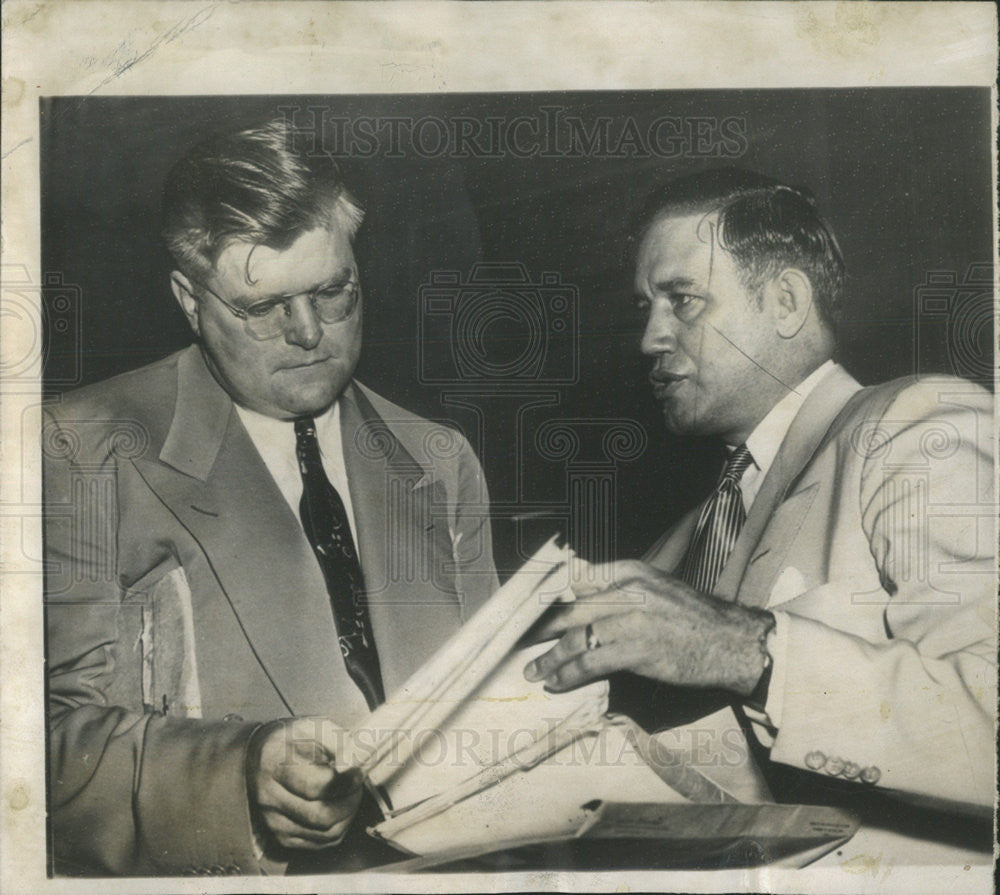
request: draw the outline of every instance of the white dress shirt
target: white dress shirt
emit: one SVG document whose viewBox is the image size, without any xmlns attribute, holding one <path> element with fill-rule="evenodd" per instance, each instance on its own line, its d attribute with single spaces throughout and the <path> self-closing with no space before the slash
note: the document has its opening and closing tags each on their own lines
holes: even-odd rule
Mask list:
<svg viewBox="0 0 1000 895">
<path fill-rule="evenodd" d="M 294 421 L 280 420 L 260 414 L 236 404 L 236 410 L 251 440 L 296 518 L 301 526 L 300 506 L 303 484 L 297 457 Z M 354 541 L 357 548 L 357 534 L 343 454 L 338 400 L 325 412 L 314 417 L 321 459 L 326 476 L 339 494 L 344 504 Z M 367 707 L 359 689 L 355 686 L 343 689 L 341 698 L 354 707 L 346 710 L 358 717 L 363 717 Z M 267 866 L 271 865 L 258 832 L 251 830 L 257 858 Z M 271 872 L 281 872 L 281 865 L 274 864 Z"/>
<path fill-rule="evenodd" d="M 836 364 L 831 360 L 827 360 L 774 406 L 752 432 L 745 443 L 754 461 L 739 481 L 745 509 L 748 513 L 763 481 L 778 452 L 791 424 L 805 400 L 821 380 Z M 736 446 L 726 446 L 731 453 Z"/>
<path fill-rule="evenodd" d="M 748 513 L 791 425 L 806 398 L 818 384 L 836 365 L 832 360 L 827 360 L 774 406 L 745 441 L 754 461 L 741 478 L 740 487 L 745 509 Z M 771 677 L 766 704 L 762 713 L 746 706 L 747 715 L 757 723 L 755 727 L 765 747 L 773 744 L 773 738 L 768 730 L 762 730 L 760 725 L 776 730 L 780 728 L 785 665 L 784 657 L 787 651 L 788 633 L 787 615 L 777 610 L 774 614 L 776 623 L 768 638 L 767 649 L 772 661 Z M 734 451 L 736 446 L 727 446 L 727 450 Z"/>
<path fill-rule="evenodd" d="M 293 421 L 278 420 L 236 405 L 236 410 L 253 443 L 295 516 L 300 521 L 299 508 L 303 490 L 303 485 L 296 452 L 296 438 Z M 355 543 L 357 548 L 357 533 L 344 459 L 340 426 L 339 402 L 335 402 L 327 411 L 314 417 L 322 464 L 327 477 L 339 494 L 344 504 Z"/>
</svg>

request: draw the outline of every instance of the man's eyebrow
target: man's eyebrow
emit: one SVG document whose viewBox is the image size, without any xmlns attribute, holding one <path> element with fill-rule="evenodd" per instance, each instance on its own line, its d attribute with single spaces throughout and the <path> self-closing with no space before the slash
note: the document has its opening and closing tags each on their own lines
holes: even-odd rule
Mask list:
<svg viewBox="0 0 1000 895">
<path fill-rule="evenodd" d="M 656 291 L 672 293 L 701 288 L 697 280 L 687 277 L 678 277 L 655 283 Z"/>
<path fill-rule="evenodd" d="M 341 285 L 350 281 L 354 273 L 354 267 L 345 266 L 311 289 L 293 293 L 276 293 L 253 299 L 243 295 L 240 299 L 244 308 L 266 303 L 284 301 L 292 298 L 300 294 L 309 294 L 321 291 L 335 285 Z"/>
<path fill-rule="evenodd" d="M 687 277 L 676 277 L 666 280 L 658 281 L 652 284 L 654 293 L 657 294 L 673 294 L 690 290 L 703 291 L 703 287 L 694 279 Z M 633 292 L 634 300 L 639 302 L 647 300 L 646 294 L 642 290 L 636 289 Z"/>
</svg>

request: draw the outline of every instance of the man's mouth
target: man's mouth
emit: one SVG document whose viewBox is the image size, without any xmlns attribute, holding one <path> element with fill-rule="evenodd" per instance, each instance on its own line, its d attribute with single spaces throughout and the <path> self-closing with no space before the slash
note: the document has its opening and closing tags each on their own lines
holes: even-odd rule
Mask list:
<svg viewBox="0 0 1000 895">
<path fill-rule="evenodd" d="M 298 364 L 288 365 L 280 369 L 285 370 L 299 370 L 308 369 L 319 365 L 325 363 L 331 359 L 330 357 L 324 357 L 306 361 Z"/>
<path fill-rule="evenodd" d="M 653 388 L 654 395 L 659 401 L 668 398 L 676 391 L 680 384 L 685 381 L 687 377 L 663 371 L 655 371 L 649 375 L 649 380 Z"/>
</svg>

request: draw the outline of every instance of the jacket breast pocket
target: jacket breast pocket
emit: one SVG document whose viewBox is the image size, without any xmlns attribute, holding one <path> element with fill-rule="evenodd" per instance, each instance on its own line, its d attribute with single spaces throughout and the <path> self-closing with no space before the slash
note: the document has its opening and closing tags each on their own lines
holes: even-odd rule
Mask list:
<svg viewBox="0 0 1000 895">
<path fill-rule="evenodd" d="M 143 710 L 179 717 L 201 718 L 201 696 L 199 684 L 191 591 L 183 568 L 176 565 L 164 572 L 159 568 L 129 589 L 126 595 L 126 603 L 139 609 L 139 629 L 137 642 Z"/>
<path fill-rule="evenodd" d="M 796 541 L 801 535 L 805 519 L 819 492 L 819 483 L 814 483 L 789 495 L 774 511 L 768 523 L 764 536 L 751 557 L 741 588 L 741 601 L 761 606 L 776 604 L 772 592 L 780 572 L 788 565 L 794 566 L 797 553 Z M 786 587 L 778 590 L 788 591 Z"/>
</svg>

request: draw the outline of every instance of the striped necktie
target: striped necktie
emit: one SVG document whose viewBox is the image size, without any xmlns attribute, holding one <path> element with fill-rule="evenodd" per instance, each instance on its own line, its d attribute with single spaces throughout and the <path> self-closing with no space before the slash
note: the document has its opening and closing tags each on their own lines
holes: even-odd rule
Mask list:
<svg viewBox="0 0 1000 895">
<path fill-rule="evenodd" d="M 361 567 L 357 555 L 345 506 L 339 494 L 326 476 L 322 463 L 314 421 L 310 418 L 301 418 L 295 421 L 296 447 L 303 487 L 300 514 L 305 532 L 323 572 L 333 612 L 341 652 L 348 672 L 363 694 L 370 709 L 384 702 L 382 678 L 368 611 Z"/>
<path fill-rule="evenodd" d="M 715 491 L 706 502 L 699 517 L 694 535 L 679 569 L 681 579 L 702 593 L 711 593 L 731 553 L 746 518 L 739 482 L 747 468 L 753 463 L 753 458 L 744 443 L 734 451 L 727 462 Z"/>
</svg>

